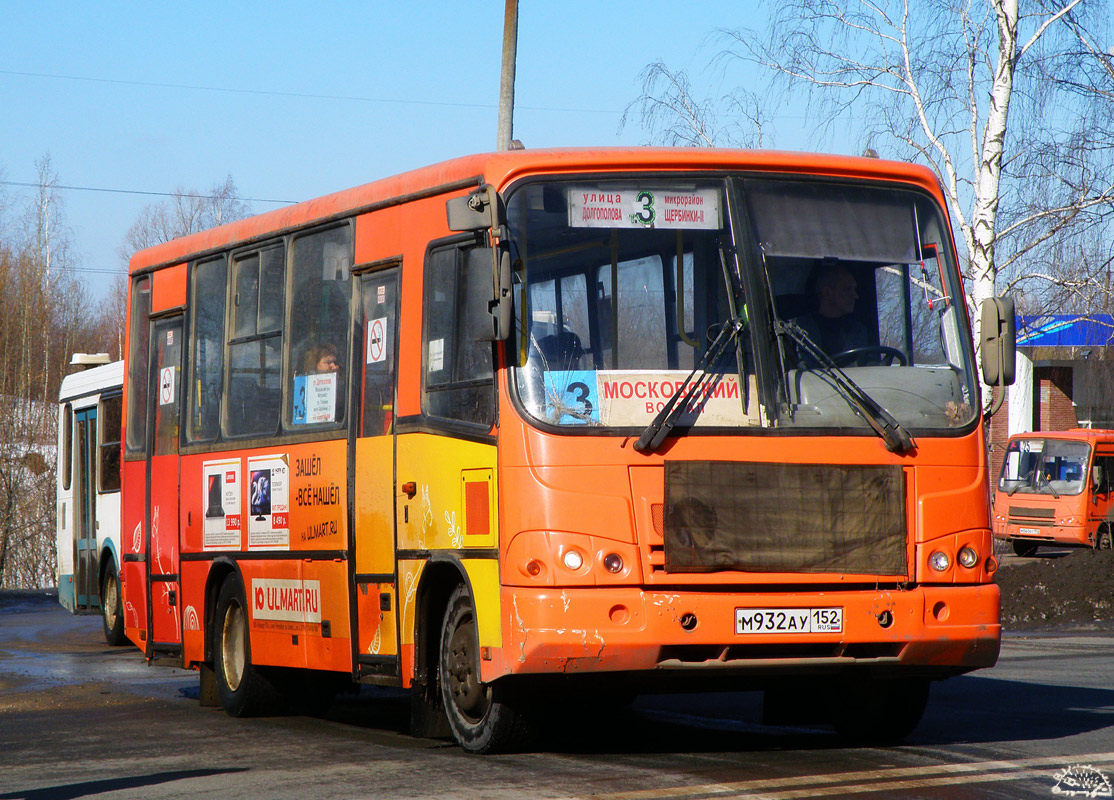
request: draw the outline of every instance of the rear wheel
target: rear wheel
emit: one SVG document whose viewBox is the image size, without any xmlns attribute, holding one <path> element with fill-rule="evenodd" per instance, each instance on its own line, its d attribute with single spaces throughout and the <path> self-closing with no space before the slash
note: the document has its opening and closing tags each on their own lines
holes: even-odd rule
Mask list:
<svg viewBox="0 0 1114 800">
<path fill-rule="evenodd" d="M 214 671 L 221 703 L 226 712 L 234 717 L 253 716 L 270 712 L 277 706 L 281 696 L 271 681 L 252 664 L 246 602 L 241 580 L 234 575 L 226 578 L 218 596 L 213 634 Z"/>
<path fill-rule="evenodd" d="M 441 632 L 439 663 L 440 688 L 446 715 L 454 738 L 464 750 L 474 753 L 493 753 L 511 749 L 524 738 L 526 730 L 524 715 L 506 702 L 500 686 L 481 683 L 477 631 L 474 608 L 469 592 L 464 586 L 459 586 L 450 597 Z"/>
<path fill-rule="evenodd" d="M 127 643 L 124 631 L 124 624 L 119 579 L 115 564 L 110 562 L 106 567 L 101 584 L 101 598 L 102 617 L 105 639 L 109 646 L 120 646 Z"/>
<path fill-rule="evenodd" d="M 861 679 L 838 681 L 830 688 L 827 706 L 830 721 L 840 734 L 852 740 L 884 744 L 896 742 L 906 737 L 916 728 L 926 707 L 929 691 L 929 680 L 921 678 L 905 678 L 888 680 Z"/>
<path fill-rule="evenodd" d="M 1013 539 L 1012 542 L 1013 551 L 1018 557 L 1027 558 L 1035 555 L 1039 545 L 1030 541 L 1018 539 Z"/>
</svg>

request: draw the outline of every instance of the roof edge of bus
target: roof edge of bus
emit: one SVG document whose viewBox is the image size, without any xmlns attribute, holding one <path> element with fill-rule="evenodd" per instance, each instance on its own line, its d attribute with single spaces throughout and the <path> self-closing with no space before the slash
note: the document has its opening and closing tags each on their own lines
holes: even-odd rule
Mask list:
<svg viewBox="0 0 1114 800">
<path fill-rule="evenodd" d="M 145 248 L 133 254 L 129 264 L 129 274 L 186 261 L 198 255 L 285 230 L 308 226 L 351 210 L 388 202 L 420 190 L 436 190 L 443 187 L 446 194 L 464 189 L 463 183 L 491 183 L 500 187 L 527 174 L 551 174 L 594 169 L 604 170 L 615 165 L 645 169 L 697 168 L 701 169 L 732 168 L 867 179 L 876 178 L 902 179 L 939 188 L 939 180 L 929 168 L 916 164 L 866 157 L 784 151 L 647 146 L 643 147 L 587 147 L 505 151 L 462 156 L 376 180 Z"/>
<path fill-rule="evenodd" d="M 1114 429 L 1074 427 L 1060 430 L 1048 430 L 1021 432 L 1010 435 L 1009 440 L 1038 438 L 1045 439 L 1081 439 L 1114 438 Z"/>
</svg>

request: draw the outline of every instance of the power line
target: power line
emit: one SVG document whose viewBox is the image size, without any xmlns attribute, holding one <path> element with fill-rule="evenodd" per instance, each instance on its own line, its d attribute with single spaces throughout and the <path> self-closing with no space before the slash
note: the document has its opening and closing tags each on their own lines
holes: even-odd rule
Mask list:
<svg viewBox="0 0 1114 800">
<path fill-rule="evenodd" d="M 292 98 L 334 100 L 410 105 L 475 109 L 497 109 L 497 104 L 452 102 L 344 95 L 290 92 L 273 90 L 248 89 L 201 85 L 181 84 L 92 77 L 6 70 L 0 70 L 0 75 L 41 78 L 157 88 L 163 88 Z M 620 114 L 613 110 L 526 106 L 518 105 L 517 110 L 570 113 Z"/>
<path fill-rule="evenodd" d="M 163 192 L 97 187 L 50 184 L 50 188 L 64 190 L 149 196 L 170 197 L 181 197 L 201 199 L 210 199 L 215 196 L 211 194 L 196 194 L 181 192 Z M 233 199 L 248 202 L 253 202 L 279 204 L 295 204 L 301 201 L 254 198 L 242 198 L 238 197 Z M 35 188 L 39 187 L 41 183 L 0 180 L 1 185 Z"/>
</svg>

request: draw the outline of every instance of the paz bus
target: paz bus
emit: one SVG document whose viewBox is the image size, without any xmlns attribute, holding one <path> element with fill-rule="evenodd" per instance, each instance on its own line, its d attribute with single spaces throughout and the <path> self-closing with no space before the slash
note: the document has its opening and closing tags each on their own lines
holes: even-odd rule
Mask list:
<svg viewBox="0 0 1114 800">
<path fill-rule="evenodd" d="M 58 465 L 56 476 L 56 574 L 59 602 L 72 613 L 101 613 L 107 644 L 126 645 L 120 592 L 121 556 L 119 531 L 120 513 L 120 475 L 123 361 L 110 363 L 108 354 L 77 354 L 72 357 L 71 364 L 82 369 L 62 379 L 59 397 Z"/>
<path fill-rule="evenodd" d="M 1018 434 L 1010 437 L 996 489 L 993 510 L 994 536 L 1011 543 L 1015 554 L 1021 557 L 1033 557 L 1041 545 L 1110 549 L 1112 545 L 1114 461 L 1114 431 L 1097 429 L 1072 429 L 1067 431 Z"/>
<path fill-rule="evenodd" d="M 871 159 L 716 149 L 528 149 L 458 158 L 139 251 L 130 262 L 122 516 L 125 631 L 149 660 L 199 670 L 203 696 L 235 715 L 257 714 L 286 698 L 328 698 L 340 680 L 410 688 L 413 733 L 449 735 L 470 752 L 515 747 L 531 719 L 569 698 L 609 705 L 638 693 L 698 689 L 765 690 L 769 710 L 803 705 L 848 735 L 891 740 L 910 732 L 923 712 L 931 681 L 995 664 L 1001 643 L 979 382 L 951 228 L 938 182 L 926 168 Z M 854 276 L 851 322 L 865 338 L 846 352 L 826 353 L 807 329 L 817 277 L 835 269 Z M 1011 381 L 1012 306 L 997 299 L 983 308 L 983 373 L 992 384 Z"/>
</svg>

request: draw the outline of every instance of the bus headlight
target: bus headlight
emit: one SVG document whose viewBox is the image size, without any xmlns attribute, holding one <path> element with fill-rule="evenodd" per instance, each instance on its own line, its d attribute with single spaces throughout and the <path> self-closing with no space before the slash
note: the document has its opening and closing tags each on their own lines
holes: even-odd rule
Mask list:
<svg viewBox="0 0 1114 800">
<path fill-rule="evenodd" d="M 968 546 L 965 546 L 958 551 L 957 560 L 964 568 L 972 568 L 978 563 L 979 559 L 978 553 L 972 548 Z"/>
<path fill-rule="evenodd" d="M 939 572 L 945 572 L 950 568 L 951 564 L 950 557 L 942 551 L 936 551 L 929 557 L 929 563 L 932 568 Z"/>
<path fill-rule="evenodd" d="M 569 549 L 564 553 L 562 561 L 565 567 L 571 571 L 575 571 L 580 569 L 584 562 L 583 557 L 580 552 L 574 549 Z"/>
</svg>

